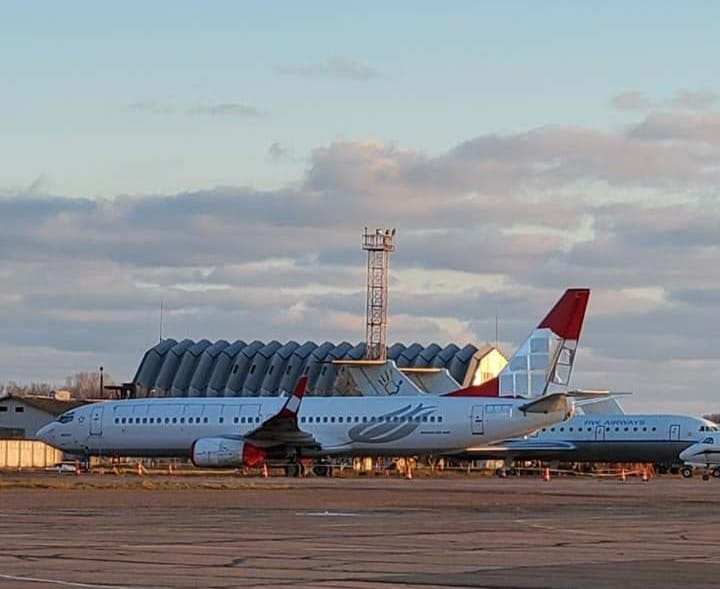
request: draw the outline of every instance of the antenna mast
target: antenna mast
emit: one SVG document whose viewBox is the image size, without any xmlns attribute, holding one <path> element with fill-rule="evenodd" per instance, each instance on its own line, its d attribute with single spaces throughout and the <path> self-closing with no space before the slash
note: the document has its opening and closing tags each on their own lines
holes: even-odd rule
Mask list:
<svg viewBox="0 0 720 589">
<path fill-rule="evenodd" d="M 362 248 L 368 252 L 367 289 L 366 326 L 366 360 L 385 360 L 387 351 L 386 343 L 388 306 L 388 284 L 389 254 L 394 251 L 394 243 L 395 229 L 377 229 L 373 232 L 368 232 L 367 226 L 363 235 Z"/>
</svg>

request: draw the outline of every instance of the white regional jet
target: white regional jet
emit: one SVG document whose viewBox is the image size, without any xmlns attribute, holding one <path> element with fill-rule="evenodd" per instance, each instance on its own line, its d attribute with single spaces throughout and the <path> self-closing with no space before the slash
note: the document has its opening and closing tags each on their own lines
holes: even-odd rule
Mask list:
<svg viewBox="0 0 720 589">
<path fill-rule="evenodd" d="M 574 289 L 567 292 L 510 361 L 515 370 L 500 383 L 497 378 L 482 385 L 463 388 L 438 396 L 397 395 L 380 397 L 310 397 L 302 399 L 308 379 L 303 376 L 290 398 L 155 398 L 100 402 L 68 411 L 38 432 L 38 438 L 64 451 L 81 455 L 190 457 L 195 465 L 205 467 L 254 466 L 272 462 L 290 464 L 287 474 L 298 474 L 296 461 L 301 457 L 355 456 L 409 456 L 423 454 L 456 454 L 470 447 L 523 435 L 569 417 L 574 407 L 572 396 L 566 392 L 548 392 L 550 385 L 557 382 L 558 374 L 569 373 L 574 360 L 572 336 L 579 335 L 590 291 Z M 549 393 L 532 399 L 517 395 L 510 397 L 487 396 L 489 392 L 510 387 L 515 391 Z"/>
<path fill-rule="evenodd" d="M 682 469 L 682 473 L 685 478 L 692 476 L 693 471 L 696 466 L 705 468 L 703 475 L 704 481 L 709 479 L 708 471 L 712 470 L 712 475 L 717 478 L 720 478 L 720 433 L 713 433 L 694 444 L 688 447 L 680 453 L 679 458 L 687 465 Z"/>
</svg>

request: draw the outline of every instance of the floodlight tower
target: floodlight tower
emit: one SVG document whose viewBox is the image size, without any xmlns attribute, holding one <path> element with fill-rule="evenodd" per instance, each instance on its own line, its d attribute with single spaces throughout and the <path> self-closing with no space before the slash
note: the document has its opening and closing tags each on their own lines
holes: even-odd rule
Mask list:
<svg viewBox="0 0 720 589">
<path fill-rule="evenodd" d="M 394 251 L 394 243 L 395 229 L 389 230 L 377 229 L 373 232 L 368 232 L 367 226 L 363 235 L 363 249 L 368 252 L 367 289 L 366 326 L 366 360 L 385 360 L 387 351 L 386 344 L 388 303 L 388 282 L 389 254 Z"/>
</svg>

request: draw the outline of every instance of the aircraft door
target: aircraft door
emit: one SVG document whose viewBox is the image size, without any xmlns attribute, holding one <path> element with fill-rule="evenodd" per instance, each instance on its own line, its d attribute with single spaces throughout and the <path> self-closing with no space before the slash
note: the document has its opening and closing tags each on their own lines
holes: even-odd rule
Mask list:
<svg viewBox="0 0 720 589">
<path fill-rule="evenodd" d="M 471 424 L 471 433 L 474 435 L 480 435 L 484 434 L 484 405 L 477 405 L 472 407 Z"/>
<path fill-rule="evenodd" d="M 104 408 L 101 406 L 92 409 L 90 419 L 90 435 L 102 435 L 102 417 Z"/>
<path fill-rule="evenodd" d="M 598 424 L 595 428 L 595 440 L 598 441 L 604 441 L 605 439 L 605 426 L 599 425 Z"/>
<path fill-rule="evenodd" d="M 669 433 L 669 439 L 672 441 L 677 441 L 679 440 L 680 432 L 680 425 L 678 424 L 673 424 L 670 426 Z"/>
</svg>

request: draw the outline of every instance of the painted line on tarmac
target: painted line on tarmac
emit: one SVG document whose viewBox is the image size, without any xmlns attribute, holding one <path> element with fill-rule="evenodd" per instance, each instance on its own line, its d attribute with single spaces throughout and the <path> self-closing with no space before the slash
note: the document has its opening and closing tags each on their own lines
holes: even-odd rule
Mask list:
<svg viewBox="0 0 720 589">
<path fill-rule="evenodd" d="M 54 579 L 38 578 L 4 574 L 0 574 L 0 579 L 13 580 L 28 582 L 51 584 L 72 587 L 77 587 L 95 589 L 138 589 L 138 586 L 132 587 L 122 585 L 108 584 L 93 584 L 60 580 Z"/>
<path fill-rule="evenodd" d="M 296 516 L 319 517 L 358 517 L 361 515 L 357 513 L 343 512 L 337 512 L 326 511 L 322 512 L 298 512 L 295 514 Z"/>
</svg>

